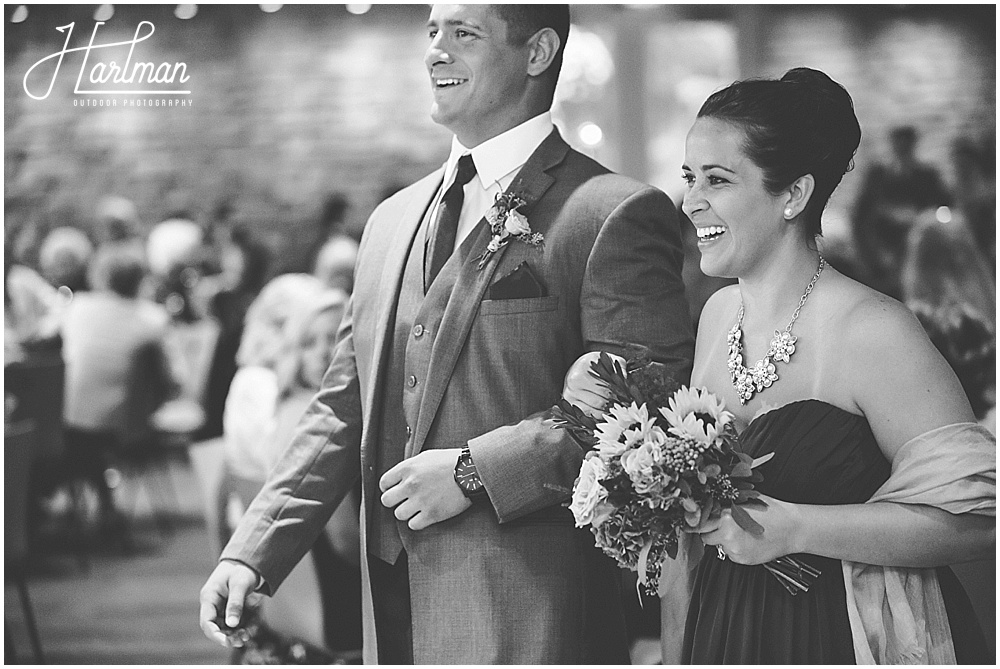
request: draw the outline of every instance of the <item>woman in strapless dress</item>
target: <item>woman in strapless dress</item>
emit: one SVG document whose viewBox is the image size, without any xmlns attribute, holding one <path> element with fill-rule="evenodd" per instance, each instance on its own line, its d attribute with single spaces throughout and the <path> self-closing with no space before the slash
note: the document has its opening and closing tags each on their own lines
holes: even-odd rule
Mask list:
<svg viewBox="0 0 1000 669">
<path fill-rule="evenodd" d="M 758 536 L 742 530 L 727 512 L 693 529 L 706 548 L 690 580 L 676 579 L 677 589 L 663 594 L 664 662 L 752 664 L 890 662 L 918 659 L 940 662 L 993 662 L 966 596 L 946 565 L 992 557 L 995 549 L 995 440 L 975 426 L 975 418 L 956 376 L 931 344 L 915 317 L 903 305 L 850 279 L 826 263 L 817 246 L 822 210 L 851 163 L 862 134 L 848 92 L 822 72 L 798 67 L 777 80 L 740 81 L 708 98 L 687 138 L 683 174 L 687 187 L 682 207 L 698 231 L 701 269 L 708 275 L 739 279 L 710 298 L 700 319 L 691 386 L 704 387 L 725 400 L 741 433 L 741 445 L 755 457 L 774 453 L 760 469 L 765 481 L 757 486 L 767 507 L 747 507 L 765 531 Z M 866 598 L 870 576 L 940 593 L 929 614 L 917 605 L 914 634 L 904 616 L 884 617 Z M 762 564 L 791 554 L 822 572 L 806 593 L 790 594 Z"/>
</svg>

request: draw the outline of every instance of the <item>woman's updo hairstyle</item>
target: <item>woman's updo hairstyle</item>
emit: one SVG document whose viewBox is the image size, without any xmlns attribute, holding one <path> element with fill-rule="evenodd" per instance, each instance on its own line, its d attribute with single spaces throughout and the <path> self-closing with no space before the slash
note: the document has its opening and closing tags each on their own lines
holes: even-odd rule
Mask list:
<svg viewBox="0 0 1000 669">
<path fill-rule="evenodd" d="M 796 68 L 788 71 L 780 80 L 762 79 L 738 81 L 710 96 L 699 110 L 698 116 L 726 121 L 739 127 L 744 133 L 744 152 L 764 173 L 764 185 L 775 196 L 803 175 L 811 174 L 815 181 L 814 192 L 801 216 L 811 236 L 821 235 L 821 213 L 845 173 L 853 168 L 853 157 L 861 139 L 861 131 L 850 95 L 842 86 L 820 71 L 807 68 Z"/>
</svg>

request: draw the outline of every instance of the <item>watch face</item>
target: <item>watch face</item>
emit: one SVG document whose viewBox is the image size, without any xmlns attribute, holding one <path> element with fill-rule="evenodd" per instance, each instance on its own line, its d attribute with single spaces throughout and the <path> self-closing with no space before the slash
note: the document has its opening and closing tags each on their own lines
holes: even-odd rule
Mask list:
<svg viewBox="0 0 1000 669">
<path fill-rule="evenodd" d="M 464 455 L 458 461 L 455 472 L 455 478 L 458 484 L 463 491 L 468 494 L 477 492 L 483 489 L 483 485 L 475 466 L 471 461 L 471 457 Z"/>
</svg>

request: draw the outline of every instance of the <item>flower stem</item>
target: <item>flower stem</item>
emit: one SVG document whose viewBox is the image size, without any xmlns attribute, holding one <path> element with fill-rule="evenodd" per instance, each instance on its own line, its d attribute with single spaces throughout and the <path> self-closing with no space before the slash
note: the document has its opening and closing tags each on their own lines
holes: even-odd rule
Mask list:
<svg viewBox="0 0 1000 669">
<path fill-rule="evenodd" d="M 807 592 L 814 581 L 823 572 L 796 558 L 784 556 L 767 563 L 763 566 L 776 577 L 781 584 L 790 594 L 795 595 L 801 592 Z"/>
</svg>

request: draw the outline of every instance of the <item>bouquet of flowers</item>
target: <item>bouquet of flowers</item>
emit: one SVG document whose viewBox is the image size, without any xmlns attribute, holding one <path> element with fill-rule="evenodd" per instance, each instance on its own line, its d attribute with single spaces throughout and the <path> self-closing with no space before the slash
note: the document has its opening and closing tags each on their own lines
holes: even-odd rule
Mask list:
<svg viewBox="0 0 1000 669">
<path fill-rule="evenodd" d="M 770 459 L 772 453 L 755 460 L 741 450 L 731 417 L 721 400 L 705 390 L 682 387 L 663 378 L 657 364 L 641 357 L 627 361 L 625 365 L 603 352 L 592 362 L 589 372 L 606 391 L 607 403 L 603 411 L 587 411 L 563 398 L 553 410 L 553 419 L 557 426 L 568 430 L 587 451 L 574 487 L 570 507 L 578 527 L 590 526 L 599 547 L 622 567 L 637 572 L 639 583 L 649 595 L 657 592 L 663 560 L 676 557 L 679 536 L 685 526 L 694 527 L 727 508 L 743 530 L 760 535 L 764 530 L 740 505 L 759 497 L 753 486 L 763 479 L 754 468 Z M 819 572 L 796 558 L 783 557 L 764 565 L 792 595 L 807 589 Z"/>
</svg>

